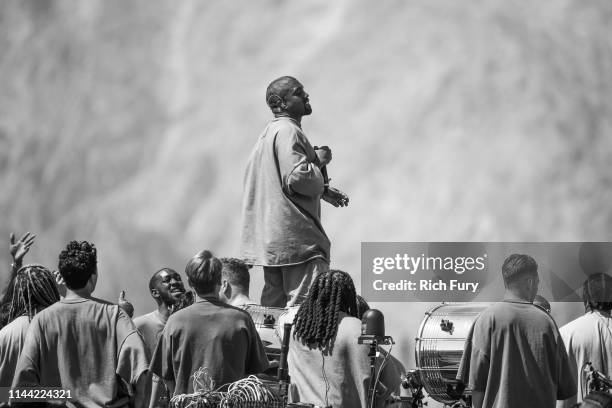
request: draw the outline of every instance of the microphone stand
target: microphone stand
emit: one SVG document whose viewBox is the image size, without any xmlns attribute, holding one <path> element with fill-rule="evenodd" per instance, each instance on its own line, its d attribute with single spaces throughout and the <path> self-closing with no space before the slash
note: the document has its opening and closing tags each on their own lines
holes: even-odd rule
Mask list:
<svg viewBox="0 0 612 408">
<path fill-rule="evenodd" d="M 378 348 L 379 344 L 389 345 L 396 344 L 391 336 L 362 335 L 358 338 L 358 344 L 369 344 L 370 346 L 368 356 L 370 359 L 370 375 L 367 398 L 368 398 L 369 407 L 374 407 L 374 403 L 376 394 L 376 379 L 377 377 L 376 362 L 378 354 Z"/>
<path fill-rule="evenodd" d="M 279 389 L 279 394 L 283 402 L 283 406 L 287 406 L 288 394 L 288 388 L 290 380 L 290 376 L 288 374 L 288 368 L 287 357 L 289 349 L 290 335 L 292 324 L 290 323 L 285 323 L 283 329 L 283 335 L 278 373 Z"/>
</svg>

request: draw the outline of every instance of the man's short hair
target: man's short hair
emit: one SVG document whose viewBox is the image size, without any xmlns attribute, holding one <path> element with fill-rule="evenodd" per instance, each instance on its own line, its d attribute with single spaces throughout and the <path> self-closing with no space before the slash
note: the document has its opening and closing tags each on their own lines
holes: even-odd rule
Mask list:
<svg viewBox="0 0 612 408">
<path fill-rule="evenodd" d="M 537 275 L 537 270 L 538 266 L 535 260 L 531 256 L 522 254 L 513 254 L 506 258 L 502 266 L 502 275 L 505 283 L 508 284 L 515 282 L 526 276 L 532 276 Z"/>
<path fill-rule="evenodd" d="M 195 290 L 197 294 L 204 294 L 214 292 L 215 286 L 221 284 L 222 265 L 219 259 L 215 258 L 211 252 L 207 250 L 203 250 L 194 256 L 188 263 L 185 268 L 185 272 L 188 278 L 189 285 Z"/>
<path fill-rule="evenodd" d="M 278 78 L 271 82 L 267 88 L 266 93 L 266 102 L 268 106 L 272 109 L 279 107 L 287 93 L 291 89 L 293 84 L 299 82 L 296 78 L 289 76 L 283 76 Z"/>
<path fill-rule="evenodd" d="M 86 241 L 71 241 L 67 246 L 60 254 L 58 268 L 60 274 L 63 278 L 68 289 L 79 289 L 84 288 L 92 274 L 97 274 L 97 251 L 93 244 Z"/>
<path fill-rule="evenodd" d="M 590 275 L 583 285 L 583 302 L 587 311 L 598 310 L 612 310 L 612 277 L 604 273 L 596 273 Z"/>
<path fill-rule="evenodd" d="M 250 290 L 249 289 L 250 283 L 250 276 L 249 269 L 245 262 L 241 260 L 234 258 L 220 258 L 222 265 L 222 275 L 224 279 L 227 279 L 230 284 L 241 288 L 246 291 Z"/>
<path fill-rule="evenodd" d="M 159 276 L 162 272 L 166 271 L 168 274 L 172 274 L 177 272 L 173 269 L 168 267 L 163 267 L 154 273 L 149 282 L 149 290 L 151 291 L 156 288 L 157 284 L 159 280 Z"/>
</svg>

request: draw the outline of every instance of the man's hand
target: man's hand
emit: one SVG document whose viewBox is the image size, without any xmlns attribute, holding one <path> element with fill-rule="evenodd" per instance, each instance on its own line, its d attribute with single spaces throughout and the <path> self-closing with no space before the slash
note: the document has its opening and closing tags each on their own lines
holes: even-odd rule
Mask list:
<svg viewBox="0 0 612 408">
<path fill-rule="evenodd" d="M 10 233 L 10 240 L 9 249 L 15 265 L 21 266 L 24 257 L 27 253 L 34 242 L 36 235 L 34 235 L 27 231 L 16 243 L 14 233 Z"/>
<path fill-rule="evenodd" d="M 328 164 L 332 159 L 332 154 L 331 149 L 327 146 L 323 146 L 319 147 L 315 146 L 314 148 L 318 161 L 318 167 L 322 167 Z"/>
<path fill-rule="evenodd" d="M 134 307 L 130 302 L 126 300 L 125 295 L 125 290 L 122 290 L 119 297 L 118 302 L 118 306 L 126 312 L 130 318 L 132 318 L 134 313 Z"/>
<path fill-rule="evenodd" d="M 333 187 L 329 187 L 326 192 L 322 195 L 322 199 L 327 202 L 331 204 L 335 207 L 343 207 L 348 206 L 349 201 L 349 197 L 341 191 Z"/>
</svg>

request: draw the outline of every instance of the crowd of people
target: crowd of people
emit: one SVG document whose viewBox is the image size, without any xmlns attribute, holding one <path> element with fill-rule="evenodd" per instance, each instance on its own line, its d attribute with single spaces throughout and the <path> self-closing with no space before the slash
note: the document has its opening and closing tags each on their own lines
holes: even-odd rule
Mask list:
<svg viewBox="0 0 612 408">
<path fill-rule="evenodd" d="M 321 223 L 321 199 L 336 207 L 348 206 L 348 196 L 330 185 L 326 169 L 332 157 L 329 147 L 313 147 L 301 128 L 301 118 L 312 113 L 308 94 L 296 78 L 282 77 L 272 82 L 266 92 L 266 102 L 274 116 L 258 139 L 248 161 L 244 185 L 242 237 L 240 258 L 218 258 L 206 249 L 189 259 L 184 270 L 189 290 L 178 271 L 164 266 L 143 281 L 156 305 L 152 311 L 134 318 L 133 308 L 122 295 L 116 304 L 93 296 L 99 278 L 104 280 L 104 272 L 98 269 L 96 245 L 86 241 L 72 241 L 59 253 L 57 272 L 39 264 L 22 264 L 36 237 L 28 232 L 18 240 L 11 234 L 9 248 L 14 263 L 0 307 L 0 387 L 19 389 L 53 387 L 70 391 L 69 404 L 79 407 L 167 407 L 173 396 L 195 393 L 194 373 L 205 370 L 209 389 L 218 389 L 252 374 L 268 375 L 278 367 L 278 361 L 270 361 L 252 317 L 244 310 L 256 303 L 249 294 L 250 269 L 254 264 L 264 269 L 264 285 L 260 305 L 287 309 L 276 324 L 292 323 L 288 358 L 289 400 L 307 402 L 322 407 L 383 407 L 399 385 L 403 367 L 397 360 L 384 356 L 379 367 L 373 396 L 368 395 L 371 372 L 369 346 L 356 342 L 362 331 L 361 316 L 368 305 L 357 294 L 350 274 L 330 267 L 331 244 Z M 537 295 L 539 285 L 538 264 L 529 255 L 512 254 L 502 264 L 501 273 L 506 289 L 505 298 L 478 315 L 471 328 L 457 375 L 458 383 L 470 390 L 473 407 L 571 407 L 585 398 L 584 364 L 588 361 L 607 377 L 612 373 L 612 334 L 611 330 L 612 280 L 606 273 L 591 274 L 584 285 L 585 315 L 559 329 L 550 314 L 550 304 Z"/>
</svg>

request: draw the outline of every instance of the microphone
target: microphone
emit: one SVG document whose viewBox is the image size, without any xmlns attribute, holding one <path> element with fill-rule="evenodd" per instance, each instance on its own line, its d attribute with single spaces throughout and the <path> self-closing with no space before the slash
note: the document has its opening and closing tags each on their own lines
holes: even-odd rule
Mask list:
<svg viewBox="0 0 612 408">
<path fill-rule="evenodd" d="M 372 343 L 388 345 L 395 344 L 391 336 L 385 336 L 385 330 L 384 315 L 378 309 L 369 309 L 363 314 L 362 321 L 361 335 L 358 341 L 359 344 L 374 344 Z"/>
</svg>

